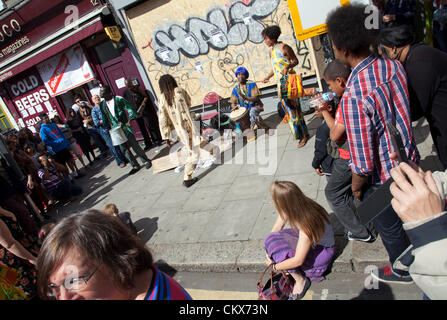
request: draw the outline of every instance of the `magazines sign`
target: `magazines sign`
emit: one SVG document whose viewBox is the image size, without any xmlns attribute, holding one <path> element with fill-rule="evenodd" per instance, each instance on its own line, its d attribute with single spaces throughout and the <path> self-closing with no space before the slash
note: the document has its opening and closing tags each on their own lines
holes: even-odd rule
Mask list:
<svg viewBox="0 0 447 320">
<path fill-rule="evenodd" d="M 51 96 L 57 96 L 94 79 L 94 74 L 86 58 L 80 45 L 76 45 L 65 51 L 37 65 L 38 71 L 44 82 L 47 89 Z"/>
</svg>

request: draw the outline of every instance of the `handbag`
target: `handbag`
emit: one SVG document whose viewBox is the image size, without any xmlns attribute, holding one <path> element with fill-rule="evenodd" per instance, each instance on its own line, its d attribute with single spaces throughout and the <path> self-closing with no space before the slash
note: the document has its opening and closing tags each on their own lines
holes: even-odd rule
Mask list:
<svg viewBox="0 0 447 320">
<path fill-rule="evenodd" d="M 258 300 L 288 300 L 289 296 L 293 291 L 294 281 L 292 277 L 288 275 L 282 270 L 277 272 L 273 271 L 273 262 L 265 269 L 257 283 L 258 293 Z M 263 286 L 261 283 L 266 273 L 270 268 L 270 278 Z"/>
<path fill-rule="evenodd" d="M 278 97 L 281 99 L 296 99 L 304 96 L 304 90 L 301 77 L 292 69 L 286 76 L 282 76 L 278 84 Z"/>
</svg>

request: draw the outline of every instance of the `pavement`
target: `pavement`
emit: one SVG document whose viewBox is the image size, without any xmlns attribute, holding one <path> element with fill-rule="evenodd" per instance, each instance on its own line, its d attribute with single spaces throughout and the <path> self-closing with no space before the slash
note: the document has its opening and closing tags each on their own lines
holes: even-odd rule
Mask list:
<svg viewBox="0 0 447 320">
<path fill-rule="evenodd" d="M 129 177 L 130 166 L 119 168 L 111 157 L 101 160 L 88 170 L 86 176 L 75 181 L 85 190 L 77 200 L 64 205 L 58 203 L 49 214 L 53 219 L 58 220 L 68 215 L 90 209 L 102 210 L 107 203 L 114 202 L 121 211 L 129 211 L 142 239 L 152 251 L 157 264 L 166 264 L 179 271 L 206 272 L 262 272 L 265 267 L 265 256 L 263 248 L 263 239 L 270 232 L 277 215 L 269 193 L 270 183 L 275 180 L 289 180 L 295 182 L 306 195 L 319 203 L 331 213 L 324 194 L 326 178 L 317 175 L 311 165 L 314 153 L 315 133 L 321 121 L 310 114 L 305 117 L 312 137 L 304 148 L 297 149 L 298 142 L 292 138 L 288 125 L 283 123 L 275 111 L 262 116 L 273 130 L 271 135 L 261 135 L 256 141 L 243 145 L 237 143 L 223 155 L 224 161 L 207 169 L 200 169 L 196 174 L 200 181 L 188 189 L 182 186 L 183 173 L 176 173 L 172 170 L 153 175 L 153 169 L 143 169 Z M 336 235 L 336 257 L 331 270 L 335 272 L 362 273 L 371 265 L 380 266 L 387 264 L 388 257 L 380 239 L 373 243 L 349 242 L 342 237 L 343 230 L 331 214 Z M 414 130 L 424 169 L 440 170 L 441 166 L 433 150 L 428 124 L 424 121 L 414 123 Z M 164 145 L 146 152 L 150 159 L 168 154 L 168 147 Z"/>
</svg>

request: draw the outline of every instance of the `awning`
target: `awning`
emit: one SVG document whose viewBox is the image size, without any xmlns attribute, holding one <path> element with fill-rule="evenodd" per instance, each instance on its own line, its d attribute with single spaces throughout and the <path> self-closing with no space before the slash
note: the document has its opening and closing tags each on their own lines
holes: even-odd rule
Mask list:
<svg viewBox="0 0 447 320">
<path fill-rule="evenodd" d="M 103 30 L 103 26 L 100 20 L 100 17 L 99 17 L 65 34 L 61 37 L 40 48 L 36 51 L 26 56 L 21 57 L 18 61 L 0 71 L 0 82 L 10 78 L 43 61 L 68 48 L 72 46 L 91 35 Z"/>
</svg>

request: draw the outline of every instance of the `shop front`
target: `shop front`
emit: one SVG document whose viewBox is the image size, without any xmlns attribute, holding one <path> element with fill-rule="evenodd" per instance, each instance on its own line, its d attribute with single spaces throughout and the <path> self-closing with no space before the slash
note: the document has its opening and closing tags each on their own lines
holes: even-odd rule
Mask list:
<svg viewBox="0 0 447 320">
<path fill-rule="evenodd" d="M 6 9 L 0 16 L 0 24 L 10 26 L 0 30 L 7 30 L 11 36 L 2 40 L 2 35 L 0 35 L 0 118 L 4 113 L 9 126 L 17 129 L 28 126 L 34 133 L 42 113 L 57 114 L 63 119 L 74 103 L 74 97 L 78 95 L 84 100 L 91 102 L 92 95 L 99 92 L 100 85 L 109 85 L 116 95 L 122 95 L 125 88 L 124 78 L 137 78 L 142 84 L 140 75 L 127 46 L 125 39 L 113 40 L 106 34 L 105 29 L 115 23 L 113 17 L 106 3 L 93 0 L 54 0 L 50 1 L 23 1 L 16 3 L 15 7 Z"/>
</svg>

